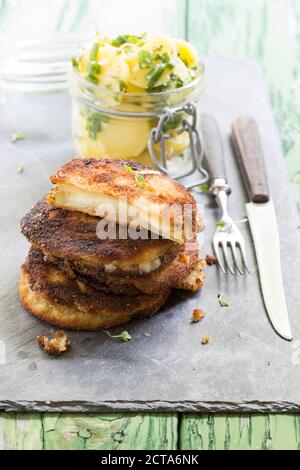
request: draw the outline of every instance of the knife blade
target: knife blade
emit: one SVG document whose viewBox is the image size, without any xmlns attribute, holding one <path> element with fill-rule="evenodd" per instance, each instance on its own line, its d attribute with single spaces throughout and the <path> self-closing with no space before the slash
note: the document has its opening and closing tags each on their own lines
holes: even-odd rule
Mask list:
<svg viewBox="0 0 300 470">
<path fill-rule="evenodd" d="M 283 338 L 289 341 L 293 340 L 285 297 L 281 270 L 280 243 L 276 214 L 273 202 L 270 197 L 259 131 L 255 121 L 251 118 L 241 117 L 234 121 L 232 128 L 232 138 L 234 151 L 241 170 L 250 200 L 246 205 L 246 209 L 255 249 L 262 293 L 266 310 L 275 331 Z"/>
</svg>

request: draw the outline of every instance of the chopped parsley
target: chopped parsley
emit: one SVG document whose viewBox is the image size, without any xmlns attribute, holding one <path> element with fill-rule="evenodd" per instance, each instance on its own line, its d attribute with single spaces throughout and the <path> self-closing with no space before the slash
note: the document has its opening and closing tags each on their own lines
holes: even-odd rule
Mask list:
<svg viewBox="0 0 300 470">
<path fill-rule="evenodd" d="M 166 91 L 170 89 L 169 83 L 171 82 L 167 82 L 155 87 L 151 89 L 147 88 L 147 92 L 153 92 L 157 93 Z"/>
<path fill-rule="evenodd" d="M 156 64 L 158 65 L 154 66 L 146 76 L 146 78 L 148 85 L 148 91 L 154 90 L 156 82 L 160 79 L 167 67 L 167 65 L 165 64 Z"/>
<path fill-rule="evenodd" d="M 162 174 L 158 171 L 152 170 L 143 170 L 139 171 L 133 170 L 130 166 L 125 164 L 123 167 L 128 173 L 134 173 L 135 177 L 135 180 L 138 186 L 144 191 L 146 190 L 146 188 L 147 182 L 143 176 L 144 175 L 158 175 Z"/>
<path fill-rule="evenodd" d="M 81 116 L 85 118 L 86 122 L 86 126 L 85 127 L 87 131 L 90 138 L 94 140 L 98 139 L 97 138 L 97 134 L 102 131 L 102 122 L 106 123 L 110 120 L 109 119 L 108 117 L 102 114 L 91 111 L 86 109 L 81 111 Z"/>
<path fill-rule="evenodd" d="M 86 77 L 87 80 L 94 84 L 98 84 L 98 78 L 91 73 L 89 73 Z"/>
<path fill-rule="evenodd" d="M 20 140 L 24 140 L 25 138 L 25 134 L 23 132 L 17 131 L 19 132 L 15 132 L 11 134 L 11 142 L 14 143 Z"/>
<path fill-rule="evenodd" d="M 146 189 L 146 181 L 144 177 L 140 173 L 136 172 L 134 172 L 135 181 L 139 188 L 143 191 L 147 190 Z"/>
<path fill-rule="evenodd" d="M 169 83 L 162 86 L 164 87 L 162 90 L 157 87 L 155 87 L 155 85 L 166 69 L 173 70 L 174 66 L 170 59 L 169 55 L 166 53 L 162 53 L 164 54 L 156 54 L 155 56 L 155 60 L 160 62 L 155 62 L 153 66 L 150 70 L 148 74 L 146 75 L 146 79 L 148 83 L 148 92 L 155 91 L 162 91 L 167 88 Z"/>
<path fill-rule="evenodd" d="M 137 184 L 140 188 L 141 190 L 145 191 L 146 189 L 146 182 L 144 178 L 140 173 L 136 172 L 135 173 L 135 180 Z"/>
<path fill-rule="evenodd" d="M 216 223 L 216 227 L 219 228 L 224 228 L 226 224 L 225 223 L 224 221 L 218 221 L 220 222 Z"/>
<path fill-rule="evenodd" d="M 76 58 L 78 57 L 72 56 L 70 59 L 73 66 L 73 67 L 78 68 L 79 64 L 79 60 Z"/>
<path fill-rule="evenodd" d="M 182 120 L 183 118 L 182 114 L 175 114 L 172 118 L 172 119 L 166 122 L 163 127 L 163 130 L 166 132 L 170 130 L 174 130 L 179 128 L 182 124 Z"/>
<path fill-rule="evenodd" d="M 135 172 L 135 178 L 136 182 L 140 184 L 140 183 L 144 183 L 145 181 L 144 177 L 139 173 L 137 172 Z"/>
<path fill-rule="evenodd" d="M 110 338 L 115 339 L 120 339 L 122 341 L 127 343 L 128 342 L 132 339 L 132 337 L 127 331 L 123 331 L 121 334 L 117 335 L 111 335 L 111 333 L 107 331 L 106 332 L 107 334 Z"/>
<path fill-rule="evenodd" d="M 122 92 L 126 91 L 128 89 L 128 85 L 122 80 L 119 81 L 120 91 Z"/>
<path fill-rule="evenodd" d="M 127 43 L 126 37 L 121 35 L 118 36 L 114 39 L 111 41 L 111 44 L 115 47 L 120 47 L 122 45 Z"/>
<path fill-rule="evenodd" d="M 189 69 L 189 74 L 191 79 L 193 80 L 197 78 L 199 74 L 199 70 L 198 67 L 197 67 L 193 69 Z"/>
<path fill-rule="evenodd" d="M 99 74 L 101 71 L 101 65 L 93 61 L 91 62 L 90 63 L 88 67 L 88 72 L 93 75 L 95 74 Z"/>
<path fill-rule="evenodd" d="M 170 85 L 172 85 L 176 88 L 180 88 L 184 86 L 185 83 L 183 79 L 177 75 L 173 73 L 172 73 L 170 77 Z"/>
<path fill-rule="evenodd" d="M 134 172 L 134 171 L 129 165 L 125 164 L 123 167 L 125 170 L 126 171 L 130 173 Z"/>
<path fill-rule="evenodd" d="M 139 65 L 141 69 L 145 69 L 150 68 L 153 64 L 154 60 L 153 55 L 151 52 L 143 50 L 141 50 L 139 54 Z"/>
<path fill-rule="evenodd" d="M 117 36 L 116 38 L 111 41 L 111 45 L 112 45 L 115 47 L 119 47 L 125 44 L 138 44 L 145 39 L 146 33 L 140 36 L 127 34 Z"/>
<path fill-rule="evenodd" d="M 99 81 L 97 76 L 101 71 L 101 65 L 94 61 L 91 61 L 88 66 L 88 74 L 86 77 L 87 80 L 94 84 L 98 84 Z"/>
<path fill-rule="evenodd" d="M 18 165 L 17 172 L 18 173 L 23 173 L 24 171 L 24 165 L 25 164 L 21 163 Z"/>
<path fill-rule="evenodd" d="M 218 297 L 219 303 L 221 307 L 226 307 L 226 308 L 230 307 L 230 304 L 222 298 L 222 297 L 219 293 Z"/>
<path fill-rule="evenodd" d="M 156 53 L 154 57 L 155 59 L 155 61 L 161 62 L 163 63 L 172 65 L 170 61 L 170 55 L 166 52 L 162 52 L 164 53 Z"/>
<path fill-rule="evenodd" d="M 207 192 L 209 189 L 209 185 L 207 184 L 203 184 L 199 186 L 199 190 L 202 192 Z"/>
<path fill-rule="evenodd" d="M 90 53 L 90 61 L 97 61 L 98 55 L 99 50 L 100 46 L 99 42 L 96 42 L 92 47 Z"/>
</svg>

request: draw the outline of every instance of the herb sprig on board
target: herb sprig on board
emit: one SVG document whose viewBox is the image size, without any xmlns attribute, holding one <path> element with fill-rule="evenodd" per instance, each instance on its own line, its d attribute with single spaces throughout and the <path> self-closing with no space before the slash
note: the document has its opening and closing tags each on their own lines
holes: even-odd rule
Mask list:
<svg viewBox="0 0 300 470">
<path fill-rule="evenodd" d="M 117 335 L 112 335 L 110 332 L 106 331 L 107 335 L 112 339 L 120 339 L 122 341 L 127 343 L 128 342 L 132 339 L 132 337 L 127 331 L 123 331 L 121 334 Z"/>
<path fill-rule="evenodd" d="M 25 135 L 24 132 L 18 131 L 17 132 L 13 132 L 11 135 L 11 141 L 12 143 L 16 143 L 18 141 L 23 140 L 25 139 Z"/>
<path fill-rule="evenodd" d="M 219 293 L 218 297 L 219 303 L 221 307 L 225 307 L 226 308 L 230 307 L 230 304 L 222 298 L 222 297 Z"/>
<path fill-rule="evenodd" d="M 25 164 L 21 163 L 18 165 L 17 172 L 18 174 L 19 172 L 19 174 L 24 172 L 24 165 Z"/>
</svg>

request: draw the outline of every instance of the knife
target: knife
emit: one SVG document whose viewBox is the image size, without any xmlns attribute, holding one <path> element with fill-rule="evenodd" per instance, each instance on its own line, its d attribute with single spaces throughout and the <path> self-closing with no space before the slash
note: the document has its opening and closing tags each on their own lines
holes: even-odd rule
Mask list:
<svg viewBox="0 0 300 470">
<path fill-rule="evenodd" d="M 275 209 L 269 191 L 259 131 L 255 121 L 251 118 L 241 117 L 234 121 L 232 128 L 232 136 L 233 146 L 251 202 L 246 204 L 246 210 L 254 243 L 264 303 L 270 320 L 276 332 L 283 338 L 289 341 L 293 340 L 288 314 L 284 292 L 281 268 L 279 235 Z"/>
</svg>

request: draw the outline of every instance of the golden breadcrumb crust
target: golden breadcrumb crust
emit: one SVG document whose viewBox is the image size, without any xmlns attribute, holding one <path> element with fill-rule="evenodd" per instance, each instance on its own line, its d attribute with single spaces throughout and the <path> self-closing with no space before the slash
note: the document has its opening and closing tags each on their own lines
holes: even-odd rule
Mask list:
<svg viewBox="0 0 300 470">
<path fill-rule="evenodd" d="M 147 228 L 150 220 L 150 230 L 156 233 L 166 234 L 167 226 L 169 235 L 164 237 L 176 240 L 181 243 L 190 238 L 197 232 L 204 229 L 203 221 L 198 214 L 196 202 L 191 193 L 182 185 L 163 173 L 151 171 L 148 167 L 133 161 L 129 161 L 113 159 L 84 159 L 80 158 L 72 160 L 64 165 L 50 178 L 53 184 L 57 185 L 47 197 L 47 202 L 53 206 L 68 209 L 79 210 L 94 215 L 102 215 L 95 212 L 95 198 L 100 196 L 116 201 L 126 200 L 128 206 L 137 211 L 139 223 L 142 227 Z M 69 196 L 62 196 L 67 187 L 67 194 L 83 192 L 88 201 L 83 205 L 77 202 L 70 202 Z M 137 177 L 138 172 L 144 172 L 139 174 L 139 178 L 142 178 L 142 184 Z M 177 213 L 184 214 L 185 221 Z M 183 226 L 190 232 L 182 231 Z M 107 213 L 106 218 L 112 217 Z"/>
<path fill-rule="evenodd" d="M 171 240 L 163 239 L 151 239 L 150 233 L 148 239 L 119 239 L 119 225 L 116 231 L 117 239 L 100 240 L 97 235 L 97 228 L 100 218 L 75 211 L 71 211 L 50 207 L 44 199 L 36 203 L 21 221 L 21 231 L 31 244 L 43 251 L 47 256 L 60 258 L 65 261 L 74 262 L 78 265 L 82 264 L 82 271 L 90 269 L 93 273 L 97 268 L 102 269 L 106 265 L 115 262 L 115 274 L 124 273 L 139 275 L 139 264 L 150 262 L 158 257 L 162 259 L 162 264 L 173 261 L 179 250 L 179 245 Z"/>
<path fill-rule="evenodd" d="M 120 325 L 126 323 L 132 318 L 139 316 L 152 316 L 163 306 L 170 294 L 170 289 L 163 290 L 156 295 L 122 296 L 95 291 L 92 287 L 76 280 L 67 278 L 61 271 L 43 261 L 43 254 L 32 247 L 30 253 L 23 267 L 19 287 L 20 297 L 26 309 L 37 317 L 49 323 L 65 328 L 79 330 L 95 330 Z"/>
<path fill-rule="evenodd" d="M 68 277 L 81 280 L 87 283 L 95 288 L 104 292 L 110 292 L 118 294 L 124 294 L 135 295 L 141 292 L 147 294 L 154 294 L 161 289 L 169 288 L 189 290 L 195 292 L 203 285 L 205 260 L 200 260 L 197 241 L 194 242 L 188 242 L 181 246 L 180 251 L 175 260 L 167 261 L 158 269 L 148 274 L 140 275 L 129 274 L 117 272 L 108 273 L 94 266 L 76 262 L 67 262 L 66 260 L 45 256 L 46 261 L 56 266 L 64 272 Z"/>
<path fill-rule="evenodd" d="M 170 288 L 187 290 L 195 292 L 202 287 L 204 280 L 204 276 L 203 269 L 205 265 L 205 260 L 199 260 L 199 252 L 197 242 L 191 242 L 183 245 L 178 255 L 174 261 L 165 265 L 159 270 L 147 275 L 135 277 L 133 276 L 114 276 L 106 273 L 104 279 L 104 283 L 111 288 L 117 288 L 122 286 L 128 289 L 133 287 L 146 294 L 155 294 L 162 289 Z"/>
<path fill-rule="evenodd" d="M 134 171 L 139 171 L 150 170 L 149 168 L 137 162 L 124 160 L 112 159 L 103 159 L 99 160 L 94 158 L 88 159 L 76 158 L 63 165 L 50 179 L 53 184 L 63 183 L 72 185 L 82 189 L 88 191 L 118 198 L 126 196 L 130 201 L 137 200 L 143 200 L 147 204 L 151 203 L 168 205 L 176 203 L 181 204 L 190 204 L 195 205 L 195 201 L 190 192 L 179 183 L 164 174 L 160 172 L 153 174 L 143 174 L 144 179 L 152 189 L 143 191 L 140 186 L 136 184 Z M 127 167 L 132 168 L 133 172 L 128 172 Z"/>
</svg>

